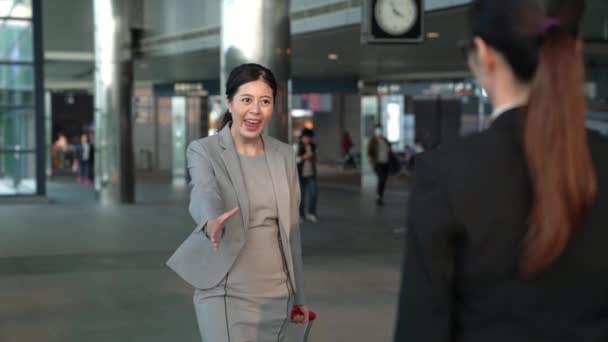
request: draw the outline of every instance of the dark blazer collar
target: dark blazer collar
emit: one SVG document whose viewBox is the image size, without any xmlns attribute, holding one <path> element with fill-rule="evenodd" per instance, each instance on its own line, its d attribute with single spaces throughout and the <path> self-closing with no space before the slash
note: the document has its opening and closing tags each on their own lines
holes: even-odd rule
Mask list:
<svg viewBox="0 0 608 342">
<path fill-rule="evenodd" d="M 524 107 L 516 107 L 505 112 L 499 116 L 494 120 L 490 126 L 490 130 L 506 130 L 504 129 L 520 131 L 521 114 Z"/>
</svg>

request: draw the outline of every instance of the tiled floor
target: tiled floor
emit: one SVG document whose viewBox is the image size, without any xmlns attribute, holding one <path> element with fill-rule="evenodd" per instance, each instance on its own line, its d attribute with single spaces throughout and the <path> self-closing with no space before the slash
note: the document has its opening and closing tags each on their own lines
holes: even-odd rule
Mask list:
<svg viewBox="0 0 608 342">
<path fill-rule="evenodd" d="M 150 182 L 138 186 L 138 203 L 134 205 L 98 206 L 91 190 L 66 179 L 49 185 L 51 203 L 32 205 L 0 205 L 0 342 L 50 341 L 81 342 L 111 342 L 199 341 L 192 303 L 192 289 L 164 266 L 165 260 L 192 229 L 192 222 L 187 213 L 187 189 L 174 189 L 160 182 Z M 310 306 L 320 315 L 309 338 L 311 342 L 391 341 L 399 279 L 406 195 L 395 192 L 388 197 L 386 206 L 377 208 L 373 203 L 373 196 L 355 191 L 320 188 L 319 224 L 305 223 L 302 229 L 307 295 Z M 296 327 L 290 327 L 289 336 L 297 335 Z"/>
</svg>

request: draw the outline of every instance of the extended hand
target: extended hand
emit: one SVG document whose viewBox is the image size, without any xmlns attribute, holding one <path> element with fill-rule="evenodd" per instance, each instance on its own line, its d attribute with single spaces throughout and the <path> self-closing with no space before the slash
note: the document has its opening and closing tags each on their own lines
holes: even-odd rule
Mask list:
<svg viewBox="0 0 608 342">
<path fill-rule="evenodd" d="M 241 209 L 237 207 L 215 218 L 209 220 L 206 225 L 205 232 L 207 236 L 211 241 L 215 250 L 219 249 L 219 244 L 224 231 L 226 222 L 231 218 L 235 216 Z"/>
</svg>

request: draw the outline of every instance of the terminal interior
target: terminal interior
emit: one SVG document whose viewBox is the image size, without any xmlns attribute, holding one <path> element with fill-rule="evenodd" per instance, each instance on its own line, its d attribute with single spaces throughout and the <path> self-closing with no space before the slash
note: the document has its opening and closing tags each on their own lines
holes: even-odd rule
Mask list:
<svg viewBox="0 0 608 342">
<path fill-rule="evenodd" d="M 318 150 L 319 222 L 302 222 L 302 233 L 306 291 L 310 306 L 319 316 L 311 331 L 310 341 L 392 341 L 407 218 L 407 206 L 413 171 L 408 165 L 409 152 L 418 143 L 427 151 L 487 129 L 492 109 L 486 93 L 473 78 L 459 44 L 467 38 L 469 0 L 423 0 L 421 34 L 415 42 L 369 43 L 365 30 L 372 13 L 366 0 L 242 0 L 228 13 L 226 0 L 51 0 L 0 0 L 0 304 L 0 341 L 199 341 L 192 303 L 192 289 L 163 264 L 195 226 L 187 210 L 189 194 L 185 148 L 189 142 L 218 133 L 225 108 L 223 88 L 225 30 L 276 15 L 274 6 L 288 6 L 289 30 L 264 32 L 269 36 L 247 36 L 242 44 L 254 50 L 283 34 L 290 45 L 279 53 L 280 63 L 288 66 L 287 109 L 276 117 L 285 118 L 284 142 L 296 143 L 303 128 L 313 129 Z M 608 1 L 588 0 L 583 29 L 589 128 L 608 136 Z M 376 179 L 367 157 L 367 146 L 378 123 L 404 167 L 388 179 L 386 205 L 378 207 L 374 201 Z M 96 147 L 93 183 L 80 185 L 74 166 L 76 147 L 85 133 Z M 111 95 L 122 101 L 121 114 L 130 119 L 126 129 L 112 119 Z M 114 179 L 133 191 L 125 197 L 111 189 Z M 353 144 L 346 159 L 342 146 L 346 133 Z M 109 5 L 115 6 L 113 22 L 104 21 Z M 302 328 L 290 325 L 288 335 L 297 336 Z M 107 29 L 122 30 L 122 35 L 104 35 Z M 254 8 L 256 3 L 266 3 L 265 14 Z M 114 155 L 102 146 L 118 146 Z M 115 84 L 104 82 L 104 77 L 115 77 Z M 117 165 L 118 174 L 107 171 Z"/>
</svg>

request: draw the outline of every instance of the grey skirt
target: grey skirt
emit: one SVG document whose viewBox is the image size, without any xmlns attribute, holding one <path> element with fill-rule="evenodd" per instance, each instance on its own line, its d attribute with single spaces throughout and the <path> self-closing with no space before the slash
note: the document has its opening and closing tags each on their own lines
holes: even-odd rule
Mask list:
<svg viewBox="0 0 608 342">
<path fill-rule="evenodd" d="M 202 340 L 204 342 L 283 342 L 285 328 L 287 324 L 292 303 L 288 277 L 280 242 L 278 225 L 249 228 L 247 234 L 247 242 L 230 271 L 220 284 L 213 288 L 204 290 L 196 289 L 194 295 L 194 305 Z"/>
</svg>

